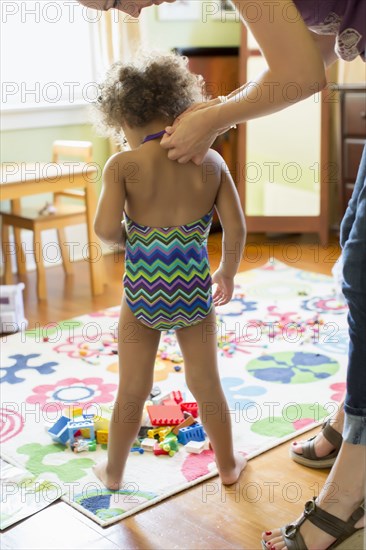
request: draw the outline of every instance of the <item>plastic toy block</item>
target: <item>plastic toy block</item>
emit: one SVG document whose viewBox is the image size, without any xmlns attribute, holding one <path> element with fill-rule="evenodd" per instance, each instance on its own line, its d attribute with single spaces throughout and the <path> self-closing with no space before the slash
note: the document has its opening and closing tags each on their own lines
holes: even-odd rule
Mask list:
<svg viewBox="0 0 366 550">
<path fill-rule="evenodd" d="M 167 399 L 163 401 L 162 405 L 167 406 L 175 406 L 177 403 L 172 399 Z"/>
<path fill-rule="evenodd" d="M 153 426 L 160 426 L 177 425 L 183 422 L 184 418 L 183 414 L 179 405 L 171 406 L 166 406 L 162 405 L 158 406 L 154 405 L 152 406 L 148 406 L 147 408 L 150 419 Z"/>
<path fill-rule="evenodd" d="M 68 416 L 70 420 L 71 419 L 80 416 L 82 416 L 83 412 L 83 408 L 79 406 L 71 405 L 64 409 L 65 416 Z"/>
<path fill-rule="evenodd" d="M 175 435 L 178 435 L 180 429 L 193 425 L 195 422 L 194 417 L 193 419 L 192 415 L 188 415 L 182 423 L 174 427 L 172 431 Z"/>
<path fill-rule="evenodd" d="M 103 430 L 107 430 L 108 432 L 110 421 L 110 420 L 104 417 L 100 416 L 95 416 L 94 419 L 94 427 L 96 431 Z"/>
<path fill-rule="evenodd" d="M 171 399 L 171 392 L 164 392 L 166 393 L 161 393 L 156 396 L 151 398 L 152 403 L 157 406 L 162 404 L 164 400 L 169 399 Z"/>
<path fill-rule="evenodd" d="M 70 441 L 70 445 L 72 445 L 75 439 L 76 433 L 83 430 L 83 431 L 88 430 L 88 439 L 93 440 L 95 439 L 95 433 L 94 424 L 91 419 L 81 419 L 83 420 L 69 421 L 67 426 L 68 428 L 68 433 Z"/>
<path fill-rule="evenodd" d="M 205 448 L 206 442 L 204 441 L 191 441 L 185 445 L 184 448 L 187 452 L 197 454 L 201 453 Z"/>
<path fill-rule="evenodd" d="M 179 442 L 184 445 L 191 441 L 205 441 L 205 433 L 201 424 L 195 423 L 194 425 L 183 428 L 179 431 L 178 438 Z"/>
<path fill-rule="evenodd" d="M 147 435 L 147 437 L 153 439 L 153 438 L 158 440 L 161 441 L 172 431 L 172 427 L 170 426 L 162 426 L 164 427 L 155 428 L 148 430 Z"/>
<path fill-rule="evenodd" d="M 155 456 L 164 455 L 169 455 L 169 452 L 166 451 L 161 448 L 157 442 L 155 442 L 155 445 L 153 451 Z"/>
<path fill-rule="evenodd" d="M 174 400 L 176 404 L 179 404 L 183 402 L 183 396 L 181 392 L 182 391 L 172 391 L 171 394 L 172 399 Z"/>
<path fill-rule="evenodd" d="M 174 456 L 175 453 L 179 451 L 178 441 L 177 437 L 173 434 L 169 434 L 163 441 L 159 443 L 159 446 L 165 451 L 169 453 L 169 456 Z"/>
<path fill-rule="evenodd" d="M 161 390 L 158 386 L 154 386 L 151 391 L 150 394 L 150 399 L 152 399 L 156 397 L 161 394 Z"/>
<path fill-rule="evenodd" d="M 139 452 L 137 453 L 142 454 L 144 453 L 144 449 L 143 449 L 140 447 L 132 447 L 130 450 L 130 452 Z"/>
<path fill-rule="evenodd" d="M 144 438 L 141 443 L 141 448 L 147 451 L 153 452 L 155 447 L 156 441 L 155 439 L 148 438 Z"/>
<path fill-rule="evenodd" d="M 94 419 L 95 415 L 93 413 L 87 414 L 89 413 L 83 413 L 82 415 L 84 420 L 89 420 L 94 421 Z"/>
<path fill-rule="evenodd" d="M 197 418 L 198 416 L 198 404 L 195 402 L 181 402 L 180 405 L 182 412 L 187 412 L 191 414 L 194 418 Z"/>
<path fill-rule="evenodd" d="M 108 430 L 97 430 L 96 433 L 96 440 L 98 444 L 108 444 Z"/>
<path fill-rule="evenodd" d="M 68 428 L 68 424 L 71 420 L 65 416 L 61 416 L 52 427 L 48 429 L 48 432 L 51 436 L 53 440 L 66 445 L 66 444 L 70 438 Z"/>
</svg>

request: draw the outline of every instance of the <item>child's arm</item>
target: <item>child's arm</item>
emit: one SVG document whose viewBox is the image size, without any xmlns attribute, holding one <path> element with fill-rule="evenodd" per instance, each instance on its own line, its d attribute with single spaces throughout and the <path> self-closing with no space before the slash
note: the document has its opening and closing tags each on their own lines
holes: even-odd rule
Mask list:
<svg viewBox="0 0 366 550">
<path fill-rule="evenodd" d="M 118 153 L 109 159 L 103 171 L 103 182 L 102 189 L 97 208 L 94 224 L 94 230 L 98 237 L 103 241 L 109 244 L 124 244 L 124 228 L 122 224 L 123 215 L 125 200 L 125 187 L 123 175 L 123 162 L 121 158 L 124 153 Z"/>
<path fill-rule="evenodd" d="M 234 277 L 237 272 L 241 260 L 246 238 L 246 229 L 244 216 L 240 202 L 239 196 L 228 168 L 222 159 L 221 170 L 221 182 L 216 199 L 215 206 L 218 213 L 222 228 L 223 235 L 222 240 L 222 256 L 220 265 L 217 271 L 213 274 L 212 279 L 213 283 L 218 285 L 213 297 L 214 305 L 223 305 L 229 302 L 232 296 L 234 287 Z"/>
</svg>

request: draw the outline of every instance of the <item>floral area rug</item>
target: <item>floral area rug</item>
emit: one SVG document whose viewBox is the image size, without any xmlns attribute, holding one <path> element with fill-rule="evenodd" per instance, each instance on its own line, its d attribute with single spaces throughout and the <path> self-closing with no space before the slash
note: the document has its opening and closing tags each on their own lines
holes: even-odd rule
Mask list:
<svg viewBox="0 0 366 550">
<path fill-rule="evenodd" d="M 85 411 L 104 417 L 110 417 L 118 381 L 118 357 L 114 352 L 119 306 L 5 338 L 1 346 L 1 455 L 4 460 L 28 472 L 28 483 L 15 483 L 9 491 L 9 477 L 5 479 L 6 517 L 2 517 L 2 525 L 8 525 L 17 519 L 26 500 L 18 497 L 35 486 L 39 498 L 43 503 L 59 497 L 101 525 L 108 525 L 158 502 L 180 491 L 216 475 L 213 451 L 206 449 L 200 454 L 189 454 L 182 448 L 173 456 L 156 456 L 150 452 L 131 452 L 122 489 L 114 492 L 104 489 L 92 472 L 92 466 L 106 456 L 106 446 L 97 444 L 97 451 L 73 453 L 68 446 L 53 442 L 47 431 L 69 404 L 79 404 Z M 230 304 L 217 309 L 217 330 L 219 365 L 222 384 L 230 407 L 236 448 L 251 458 L 310 428 L 335 411 L 345 389 L 348 337 L 345 305 L 337 300 L 333 280 L 329 277 L 296 269 L 271 260 L 265 267 L 238 274 L 236 278 L 235 294 Z M 192 401 L 184 380 L 184 363 L 173 332 L 165 332 L 162 336 L 155 367 L 155 383 L 163 393 L 180 390 L 188 401 Z M 12 492 L 16 495 L 17 509 L 11 507 Z"/>
</svg>

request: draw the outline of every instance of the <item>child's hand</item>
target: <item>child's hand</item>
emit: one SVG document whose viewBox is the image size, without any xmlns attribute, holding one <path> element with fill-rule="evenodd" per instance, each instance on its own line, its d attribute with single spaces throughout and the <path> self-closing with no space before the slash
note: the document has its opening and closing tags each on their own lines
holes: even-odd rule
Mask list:
<svg viewBox="0 0 366 550">
<path fill-rule="evenodd" d="M 231 299 L 233 294 L 234 288 L 234 278 L 225 276 L 219 268 L 212 276 L 212 283 L 217 285 L 217 286 L 213 294 L 213 301 L 215 306 L 221 306 L 227 304 Z"/>
</svg>

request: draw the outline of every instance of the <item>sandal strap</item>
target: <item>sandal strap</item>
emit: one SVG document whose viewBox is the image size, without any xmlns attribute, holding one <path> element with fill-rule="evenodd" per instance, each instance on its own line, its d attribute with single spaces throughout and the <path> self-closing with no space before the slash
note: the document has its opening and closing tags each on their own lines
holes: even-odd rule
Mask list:
<svg viewBox="0 0 366 550">
<path fill-rule="evenodd" d="M 314 436 L 305 441 L 302 445 L 302 453 L 298 456 L 302 456 L 307 459 L 313 460 L 317 460 L 319 459 L 316 454 L 315 451 L 315 440 L 316 436 Z"/>
<path fill-rule="evenodd" d="M 329 420 L 323 423 L 322 430 L 323 436 L 336 448 L 325 457 L 317 457 L 315 450 L 315 440 L 316 436 L 311 437 L 307 441 L 303 443 L 302 448 L 302 456 L 307 459 L 318 461 L 324 459 L 329 459 L 337 456 L 338 453 L 343 441 L 343 436 L 332 427 Z"/>
<path fill-rule="evenodd" d="M 303 514 L 299 521 L 293 524 L 290 524 L 283 528 L 283 534 L 288 550 L 305 550 L 306 547 L 300 534 L 299 529 L 304 522 L 308 520 L 320 529 L 337 539 L 343 538 L 352 534 L 356 531 L 355 525 L 360 518 L 364 516 L 365 510 L 364 503 L 354 512 L 346 522 L 327 512 L 318 507 L 315 501 L 317 497 L 313 497 L 310 501 L 306 502 Z M 291 547 L 287 541 L 292 541 L 297 544 Z M 301 546 L 296 546 L 300 544 Z"/>
<path fill-rule="evenodd" d="M 330 420 L 329 420 L 323 424 L 322 431 L 324 437 L 335 447 L 336 451 L 339 451 L 343 441 L 343 438 L 341 434 L 334 429 L 331 425 Z"/>
<path fill-rule="evenodd" d="M 290 524 L 280 529 L 283 539 L 286 544 L 286 546 L 287 550 L 308 550 L 303 538 L 300 532 L 296 530 L 295 536 L 290 538 L 287 534 L 286 535 L 288 529 L 293 527 L 295 526 Z"/>
</svg>

